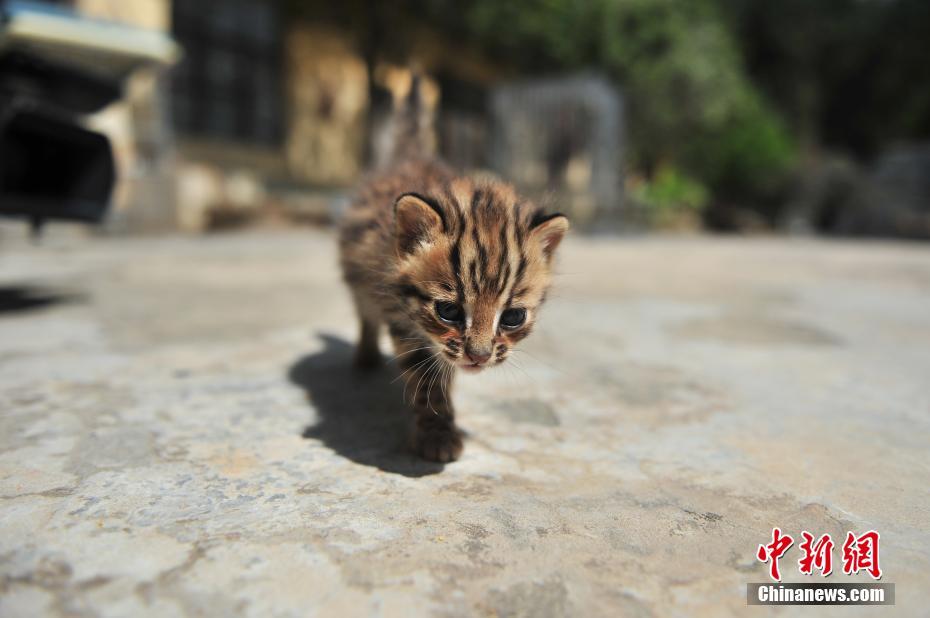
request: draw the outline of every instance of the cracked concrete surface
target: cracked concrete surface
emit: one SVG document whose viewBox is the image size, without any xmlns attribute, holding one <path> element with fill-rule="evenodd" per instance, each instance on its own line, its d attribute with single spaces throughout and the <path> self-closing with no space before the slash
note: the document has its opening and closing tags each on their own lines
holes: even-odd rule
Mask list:
<svg viewBox="0 0 930 618">
<path fill-rule="evenodd" d="M 88 239 L 64 234 L 34 248 L 7 233 L 0 247 L 0 611 L 3 616 L 354 615 L 646 616 L 795 615 L 796 608 L 747 608 L 745 583 L 766 580 L 766 567 L 753 556 L 775 525 L 792 534 L 880 530 L 884 582 L 896 583 L 898 615 L 919 615 L 930 605 L 930 247 L 908 244 L 701 238 L 573 239 L 565 243 L 558 280 L 540 326 L 508 368 L 459 380 L 456 402 L 468 437 L 462 461 L 443 467 L 417 461 L 403 449 L 405 425 L 393 369 L 359 376 L 348 369 L 355 323 L 337 272 L 334 238 L 325 232 L 259 232 L 202 238 Z M 819 615 L 873 615 L 876 607 L 812 609 Z M 786 581 L 799 581 L 796 546 L 781 563 Z M 834 574 L 829 581 L 865 579 Z"/>
</svg>

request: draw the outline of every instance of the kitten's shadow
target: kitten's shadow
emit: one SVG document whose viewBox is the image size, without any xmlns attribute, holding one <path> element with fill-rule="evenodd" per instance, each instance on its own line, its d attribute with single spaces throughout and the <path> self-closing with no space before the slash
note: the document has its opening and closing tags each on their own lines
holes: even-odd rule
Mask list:
<svg viewBox="0 0 930 618">
<path fill-rule="evenodd" d="M 403 404 L 403 385 L 401 381 L 392 381 L 397 377 L 390 364 L 378 370 L 363 372 L 354 369 L 352 365 L 354 346 L 341 338 L 326 334 L 320 334 L 324 350 L 301 358 L 290 367 L 288 374 L 290 381 L 305 390 L 308 400 L 317 412 L 317 422 L 305 428 L 302 433 L 303 438 L 319 440 L 338 454 L 354 462 L 410 477 L 419 477 L 437 473 L 443 469 L 443 465 L 424 461 L 413 454 L 407 447 L 408 416 Z"/>
</svg>

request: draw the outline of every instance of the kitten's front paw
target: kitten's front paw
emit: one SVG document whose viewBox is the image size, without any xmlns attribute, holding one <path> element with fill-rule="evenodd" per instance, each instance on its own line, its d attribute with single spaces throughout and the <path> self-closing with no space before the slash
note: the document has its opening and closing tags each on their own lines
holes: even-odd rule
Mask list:
<svg viewBox="0 0 930 618">
<path fill-rule="evenodd" d="M 435 427 L 419 430 L 415 436 L 415 449 L 420 456 L 429 461 L 446 463 L 457 460 L 463 451 L 463 444 L 460 433 L 454 425 L 443 427 Z"/>
</svg>

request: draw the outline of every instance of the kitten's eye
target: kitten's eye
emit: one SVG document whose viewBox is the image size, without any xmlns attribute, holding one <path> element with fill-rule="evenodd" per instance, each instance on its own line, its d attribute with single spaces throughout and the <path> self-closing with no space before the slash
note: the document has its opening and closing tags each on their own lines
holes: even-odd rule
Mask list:
<svg viewBox="0 0 930 618">
<path fill-rule="evenodd" d="M 435 304 L 436 312 L 442 321 L 455 324 L 460 323 L 464 320 L 464 313 L 461 306 L 455 303 L 439 301 Z"/>
<path fill-rule="evenodd" d="M 506 310 L 501 314 L 500 321 L 501 326 L 508 329 L 514 329 L 523 325 L 526 319 L 527 314 L 526 309 L 520 308 L 511 308 Z"/>
</svg>

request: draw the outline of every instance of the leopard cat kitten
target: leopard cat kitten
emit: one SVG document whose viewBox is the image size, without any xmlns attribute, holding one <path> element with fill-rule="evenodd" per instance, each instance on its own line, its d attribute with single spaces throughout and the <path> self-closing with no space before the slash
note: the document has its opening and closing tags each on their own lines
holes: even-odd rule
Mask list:
<svg viewBox="0 0 930 618">
<path fill-rule="evenodd" d="M 340 246 L 344 279 L 350 287 L 360 320 L 360 336 L 355 359 L 357 367 L 369 368 L 382 362 L 377 342 L 382 324 L 388 327 L 414 416 L 413 446 L 427 460 L 446 462 L 459 458 L 463 447 L 451 400 L 453 378 L 457 371 L 476 372 L 504 362 L 513 346 L 530 334 L 549 285 L 553 254 L 570 225 L 565 215 L 547 214 L 516 194 L 512 186 L 501 182 L 475 180 L 456 174 L 440 161 L 423 155 L 425 125 L 418 99 L 419 88 L 415 79 L 409 97 L 396 117 L 395 165 L 368 180 L 361 188 L 341 227 Z"/>
</svg>

